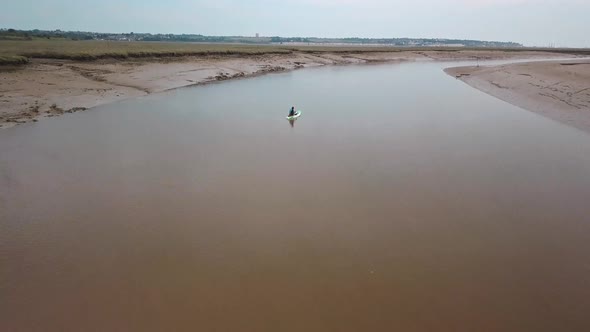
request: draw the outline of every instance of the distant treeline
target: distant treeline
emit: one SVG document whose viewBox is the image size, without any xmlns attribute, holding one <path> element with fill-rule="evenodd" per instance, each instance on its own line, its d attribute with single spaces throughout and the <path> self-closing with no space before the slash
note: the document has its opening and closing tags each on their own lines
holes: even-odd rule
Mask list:
<svg viewBox="0 0 590 332">
<path fill-rule="evenodd" d="M 522 47 L 523 45 L 518 43 L 512 42 L 486 41 L 454 39 L 437 39 L 415 38 L 312 38 L 305 38 L 295 37 L 291 38 L 275 37 L 271 37 L 270 40 L 273 43 L 315 43 L 328 44 L 332 43 L 341 44 L 368 45 L 380 45 L 403 46 L 409 46 L 413 47 L 422 46 L 447 46 L 484 47 L 507 47 L 511 48 Z"/>
<path fill-rule="evenodd" d="M 63 32 L 59 30 L 50 31 L 38 30 L 26 30 L 4 29 L 0 29 L 0 40 L 22 40 L 45 39 L 59 39 L 82 40 L 92 40 L 96 38 L 93 34 L 85 32 Z"/>
<path fill-rule="evenodd" d="M 221 43 L 273 44 L 303 43 L 314 44 L 334 44 L 400 46 L 416 47 L 425 46 L 448 46 L 483 47 L 502 47 L 511 48 L 522 47 L 520 43 L 508 42 L 450 39 L 399 38 L 326 38 L 304 37 L 254 37 L 232 36 L 206 36 L 198 34 L 172 34 L 128 33 L 104 33 L 52 30 L 28 30 L 0 29 L 0 40 L 22 40 L 45 39 L 92 40 L 133 41 L 155 41 Z"/>
</svg>

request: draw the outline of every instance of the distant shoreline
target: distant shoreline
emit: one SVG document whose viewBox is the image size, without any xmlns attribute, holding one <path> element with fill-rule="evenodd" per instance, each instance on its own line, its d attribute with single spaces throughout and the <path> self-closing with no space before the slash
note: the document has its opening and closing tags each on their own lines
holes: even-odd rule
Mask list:
<svg viewBox="0 0 590 332">
<path fill-rule="evenodd" d="M 36 59 L 47 59 L 85 61 L 107 60 L 111 59 L 120 60 L 148 60 L 156 58 L 164 58 L 171 59 L 192 56 L 212 56 L 239 55 L 243 56 L 252 55 L 306 53 L 310 54 L 325 53 L 337 53 L 341 54 L 352 53 L 387 52 L 479 52 L 484 57 L 487 52 L 495 53 L 499 52 L 523 54 L 533 52 L 558 53 L 572 55 L 583 55 L 590 56 L 590 49 L 564 48 L 537 48 L 515 47 L 479 46 L 469 46 L 457 44 L 431 45 L 404 45 L 353 43 L 338 43 L 334 42 L 324 43 L 289 42 L 273 43 L 218 42 L 184 41 L 138 41 L 116 40 L 74 40 L 63 38 L 48 37 L 48 39 L 29 36 L 21 38 L 8 38 L 0 32 L 0 70 L 5 66 L 12 66 L 25 65 Z"/>
<path fill-rule="evenodd" d="M 20 66 L 13 69 L 1 68 L 3 78 L 0 82 L 0 128 L 7 128 L 22 123 L 35 122 L 45 118 L 84 110 L 116 101 L 151 94 L 182 87 L 262 75 L 267 73 L 288 71 L 296 69 L 341 64 L 355 64 L 412 61 L 445 61 L 509 59 L 537 59 L 565 56 L 557 53 L 523 51 L 515 52 L 495 50 L 411 50 L 386 52 L 373 49 L 356 51 L 349 49 L 345 51 L 334 49 L 330 52 L 318 49 L 314 51 L 291 51 L 287 53 L 212 53 L 195 56 L 137 58 L 125 58 L 119 59 L 107 58 L 90 61 L 55 59 L 33 59 L 27 66 Z"/>
<path fill-rule="evenodd" d="M 340 44 L 349 46 L 362 45 L 376 45 L 394 47 L 425 47 L 442 46 L 479 47 L 522 47 L 522 44 L 514 42 L 481 40 L 438 38 L 374 38 L 352 37 L 337 38 L 315 37 L 297 37 L 261 36 L 257 33 L 253 36 L 209 36 L 198 34 L 143 33 L 139 32 L 116 33 L 83 31 L 41 30 L 37 29 L 25 30 L 0 28 L 0 40 L 64 39 L 90 41 L 121 41 L 144 42 L 176 42 L 199 43 L 233 43 L 267 45 L 291 44 L 295 43 L 319 45 L 332 44 Z"/>
</svg>

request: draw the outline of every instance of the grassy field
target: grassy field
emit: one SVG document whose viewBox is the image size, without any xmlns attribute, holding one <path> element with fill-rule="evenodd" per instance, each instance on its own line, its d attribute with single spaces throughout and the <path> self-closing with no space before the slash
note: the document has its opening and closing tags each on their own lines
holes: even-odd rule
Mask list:
<svg viewBox="0 0 590 332">
<path fill-rule="evenodd" d="M 464 50 L 475 50 L 467 48 L 449 48 L 445 47 L 433 48 L 407 48 L 379 46 L 302 46 L 227 44 L 170 43 L 166 42 L 129 42 L 107 41 L 84 41 L 35 39 L 31 40 L 0 40 L 0 65 L 11 65 L 26 64 L 30 58 L 63 59 L 86 61 L 108 58 L 120 59 L 137 58 L 215 55 L 245 55 L 268 54 L 287 54 L 295 51 L 313 53 L 327 52 L 336 53 L 365 52 L 431 51 L 436 50 L 449 52 Z M 590 50 L 562 49 L 541 49 L 519 48 L 517 49 L 497 49 L 504 51 L 547 51 L 559 53 L 590 55 Z M 486 48 L 482 50 L 489 51 L 493 49 Z"/>
<path fill-rule="evenodd" d="M 335 46 L 296 46 L 237 44 L 210 44 L 167 42 L 130 42 L 108 41 L 80 41 L 35 39 L 30 41 L 22 40 L 0 40 L 0 64 L 14 64 L 14 59 L 19 58 L 25 60 L 29 58 L 60 59 L 87 61 L 109 58 L 119 59 L 161 57 L 199 56 L 206 55 L 246 55 L 269 54 L 288 54 L 296 51 L 313 53 L 320 52 L 367 52 L 400 51 L 400 49 L 389 47 L 363 47 L 355 46 L 347 47 Z"/>
<path fill-rule="evenodd" d="M 243 54 L 247 55 L 288 53 L 293 52 L 289 49 L 278 47 L 259 45 L 248 45 L 177 43 L 155 42 L 129 42 L 107 41 L 83 41 L 61 40 L 44 40 L 40 39 L 28 41 L 0 40 L 0 57 L 7 58 L 18 56 L 29 58 L 64 59 L 79 60 L 94 60 L 106 58 L 124 59 L 129 58 L 160 57 L 170 57 L 204 55 L 220 55 Z"/>
</svg>

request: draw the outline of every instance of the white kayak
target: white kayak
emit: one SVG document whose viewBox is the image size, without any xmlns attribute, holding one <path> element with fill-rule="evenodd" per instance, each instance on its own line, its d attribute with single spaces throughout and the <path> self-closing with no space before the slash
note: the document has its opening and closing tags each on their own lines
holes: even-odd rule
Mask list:
<svg viewBox="0 0 590 332">
<path fill-rule="evenodd" d="M 285 117 L 289 120 L 293 120 L 299 118 L 301 115 L 301 111 L 296 111 L 296 113 L 292 116 Z"/>
</svg>

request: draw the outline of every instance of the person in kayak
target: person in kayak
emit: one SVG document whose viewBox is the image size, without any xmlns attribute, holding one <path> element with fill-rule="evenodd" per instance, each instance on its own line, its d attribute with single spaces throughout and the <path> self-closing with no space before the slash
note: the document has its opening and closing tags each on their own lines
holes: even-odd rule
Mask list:
<svg viewBox="0 0 590 332">
<path fill-rule="evenodd" d="M 296 108 L 292 107 L 289 112 L 289 115 L 287 116 L 291 117 L 295 115 L 296 114 L 295 109 Z"/>
</svg>

